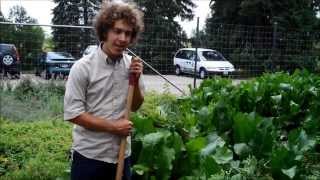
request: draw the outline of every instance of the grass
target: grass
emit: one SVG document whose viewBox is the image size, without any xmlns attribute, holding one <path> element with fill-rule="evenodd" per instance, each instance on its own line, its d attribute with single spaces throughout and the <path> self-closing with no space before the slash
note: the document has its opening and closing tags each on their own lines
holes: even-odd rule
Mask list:
<svg viewBox="0 0 320 180">
<path fill-rule="evenodd" d="M 62 120 L 63 110 L 63 104 L 64 86 L 51 82 L 42 84 L 33 82 L 27 79 L 22 81 L 14 88 L 7 84 L 1 84 L 0 89 L 0 97 L 1 101 L 0 116 L 0 179 L 6 180 L 15 179 L 13 180 L 56 179 L 69 179 L 69 172 L 70 162 L 69 157 L 72 138 L 71 135 L 72 129 L 72 125 Z"/>
<path fill-rule="evenodd" d="M 0 139 L 0 179 L 30 180 L 39 179 L 69 179 L 69 152 L 71 144 L 71 125 L 61 120 L 26 122 L 14 122 L 1 119 L 0 122 L 0 132 L 1 130 Z"/>
<path fill-rule="evenodd" d="M 0 86 L 0 118 L 7 119 L 13 121 L 33 121 L 40 120 L 57 119 L 62 118 L 63 110 L 63 102 L 64 86 L 62 85 L 54 84 L 53 82 L 49 83 L 37 84 L 27 79 L 21 82 L 17 87 L 13 88 L 9 86 Z"/>
</svg>

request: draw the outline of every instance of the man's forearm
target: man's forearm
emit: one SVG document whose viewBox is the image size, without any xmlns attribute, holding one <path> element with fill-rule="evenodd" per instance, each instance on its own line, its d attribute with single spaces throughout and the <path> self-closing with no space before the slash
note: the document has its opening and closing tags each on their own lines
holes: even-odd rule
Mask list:
<svg viewBox="0 0 320 180">
<path fill-rule="evenodd" d="M 70 121 L 87 129 L 95 131 L 108 132 L 112 133 L 114 130 L 115 129 L 112 123 L 105 120 L 101 118 L 97 117 L 85 112 L 81 114 L 75 118 L 71 120 Z"/>
</svg>

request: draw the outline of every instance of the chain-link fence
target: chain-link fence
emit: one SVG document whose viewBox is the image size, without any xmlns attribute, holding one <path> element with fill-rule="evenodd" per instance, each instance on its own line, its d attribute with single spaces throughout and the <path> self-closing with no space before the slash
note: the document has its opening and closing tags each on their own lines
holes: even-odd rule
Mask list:
<svg viewBox="0 0 320 180">
<path fill-rule="evenodd" d="M 250 26 L 223 24 L 212 24 L 210 28 L 196 33 L 194 37 L 190 38 L 181 30 L 174 28 L 177 24 L 149 19 L 145 19 L 148 25 L 137 44 L 129 48 L 162 74 L 176 74 L 179 67 L 186 74 L 193 74 L 194 66 L 198 66 L 197 76 L 203 72 L 211 72 L 229 76 L 233 78 L 239 78 L 256 77 L 265 72 L 287 71 L 292 72 L 298 68 L 315 72 L 319 72 L 320 50 L 320 32 L 304 32 L 293 30 L 282 30 L 276 23 L 271 27 Z M 95 47 L 98 43 L 93 27 L 85 27 L 61 25 L 49 25 L 50 31 L 43 32 L 44 25 L 28 24 L 0 23 L 0 49 L 2 53 L 0 59 L 0 86 L 2 85 L 1 77 L 7 75 L 13 78 L 15 74 L 28 74 L 40 76 L 45 79 L 50 79 L 67 75 L 70 68 L 75 60 L 79 59 L 87 53 L 88 47 Z M 0 118 L 19 121 L 57 119 L 62 119 L 63 105 L 64 82 L 56 83 L 56 81 L 45 81 L 34 86 L 33 82 L 28 79 L 20 84 L 14 91 L 6 91 L 0 88 Z M 319 133 L 316 133 L 316 153 L 309 153 L 303 161 L 306 161 L 309 179 L 319 179 Z M 213 61 L 219 67 L 213 67 L 200 63 L 203 59 L 195 58 L 193 51 L 189 57 L 187 51 L 195 49 L 186 49 L 186 54 L 182 51 L 178 53 L 180 48 L 202 48 L 202 54 L 195 53 L 208 59 L 202 61 Z M 299 105 L 290 100 L 290 110 L 294 119 L 304 115 L 305 111 L 298 113 Z M 274 154 L 280 152 L 281 164 L 292 152 L 285 148 L 277 150 Z M 243 100 L 248 98 L 248 102 L 255 104 L 246 90 L 238 100 L 247 103 Z M 306 117 L 306 126 L 313 126 L 317 119 L 312 122 L 313 116 L 317 117 L 317 113 Z M 266 103 L 279 103 L 279 95 L 265 93 L 273 97 Z M 313 87 L 307 90 L 306 96 L 313 94 L 310 99 L 314 98 L 317 90 Z M 295 174 L 296 165 L 289 169 L 282 169 L 285 173 L 290 175 Z M 175 64 L 174 58 L 185 59 L 185 64 Z M 145 65 L 144 73 L 149 74 L 155 73 Z M 228 61 L 234 68 L 227 69 L 224 64 Z M 225 111 L 228 106 L 221 105 L 217 107 Z M 61 62 L 49 63 L 48 59 L 55 61 L 60 58 Z M 302 140 L 307 140 L 306 136 L 302 133 Z M 317 102 L 311 108 L 317 109 Z M 287 84 L 283 84 L 284 89 L 288 88 Z M 10 82 L 5 88 L 10 89 Z M 158 81 L 155 86 L 160 89 Z M 295 158 L 303 158 L 300 154 Z M 214 50 L 204 54 L 209 49 Z M 269 168 L 264 163 L 263 168 Z M 182 67 L 187 64 L 190 68 Z M 223 115 L 218 117 L 229 118 Z M 206 71 L 200 71 L 202 67 Z M 260 179 L 258 175 L 254 179 Z M 262 98 L 261 102 L 266 101 Z"/>
<path fill-rule="evenodd" d="M 316 73 L 319 69 L 320 51 L 320 32 L 304 32 L 292 30 L 284 30 L 278 27 L 277 22 L 271 27 L 250 26 L 223 24 L 212 24 L 209 29 L 201 31 L 190 38 L 180 29 L 174 28 L 177 24 L 150 19 L 146 19 L 146 29 L 137 44 L 130 47 L 137 54 L 161 73 L 166 74 L 176 74 L 177 64 L 174 64 L 174 58 L 176 53 L 179 49 L 187 47 L 212 49 L 218 51 L 223 58 L 207 61 L 229 61 L 233 66 L 235 70 L 230 70 L 227 74 L 233 78 L 253 77 L 258 76 L 265 72 L 285 71 L 292 72 L 297 68 L 304 69 L 304 68 Z M 23 73 L 29 73 L 40 74 L 46 68 L 43 64 L 43 59 L 44 53 L 49 51 L 70 53 L 76 60 L 82 57 L 86 48 L 91 45 L 96 45 L 99 43 L 95 36 L 93 27 L 67 26 L 52 25 L 50 32 L 42 30 L 43 25 L 29 24 L 0 23 L 0 43 L 14 44 L 19 54 L 20 59 L 19 70 Z M 198 61 L 197 65 L 198 69 L 197 75 L 199 75 L 201 66 L 209 73 L 210 69 Z M 5 69 L 6 65 L 5 60 L 1 56 L 1 72 L 6 73 Z M 192 67 L 188 73 L 193 74 L 193 69 L 196 64 L 193 59 L 187 59 Z M 145 68 L 145 73 L 153 73 L 149 68 Z M 68 65 L 61 64 L 59 68 L 67 67 Z M 221 64 L 218 68 L 225 68 Z"/>
<path fill-rule="evenodd" d="M 205 36 L 200 38 L 200 46 L 211 47 L 218 50 L 230 60 L 234 64 L 237 69 L 237 76 L 256 76 L 265 72 L 286 71 L 291 72 L 298 68 L 302 69 L 306 69 L 313 72 L 318 71 L 319 66 L 318 62 L 320 59 L 319 42 L 320 32 L 304 32 L 293 30 L 288 30 L 280 29 L 277 23 L 274 23 L 273 27 L 263 27 L 239 25 L 217 24 L 213 24 L 206 34 L 212 34 L 209 38 Z"/>
</svg>

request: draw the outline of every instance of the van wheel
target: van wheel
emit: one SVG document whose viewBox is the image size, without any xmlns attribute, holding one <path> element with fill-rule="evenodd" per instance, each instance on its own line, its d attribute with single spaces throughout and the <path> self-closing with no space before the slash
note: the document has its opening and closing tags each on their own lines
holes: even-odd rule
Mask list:
<svg viewBox="0 0 320 180">
<path fill-rule="evenodd" d="M 179 66 L 176 66 L 175 71 L 176 76 L 177 75 L 181 75 L 181 70 Z"/>
<path fill-rule="evenodd" d="M 201 68 L 199 74 L 200 78 L 203 79 L 207 76 L 207 73 L 205 69 L 203 68 Z"/>
</svg>

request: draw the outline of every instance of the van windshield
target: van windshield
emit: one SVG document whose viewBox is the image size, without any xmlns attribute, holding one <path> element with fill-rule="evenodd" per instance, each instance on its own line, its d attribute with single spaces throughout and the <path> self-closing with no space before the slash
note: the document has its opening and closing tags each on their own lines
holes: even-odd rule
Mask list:
<svg viewBox="0 0 320 180">
<path fill-rule="evenodd" d="M 204 56 L 206 60 L 209 61 L 225 61 L 225 59 L 222 55 L 221 53 L 213 51 L 204 51 L 202 52 L 203 58 Z"/>
</svg>

